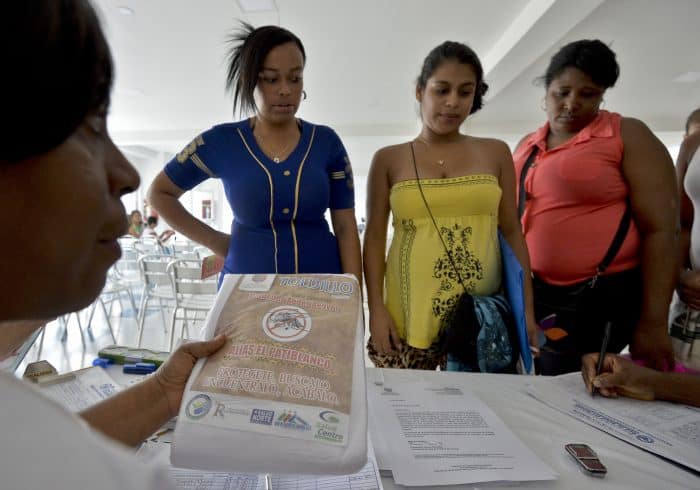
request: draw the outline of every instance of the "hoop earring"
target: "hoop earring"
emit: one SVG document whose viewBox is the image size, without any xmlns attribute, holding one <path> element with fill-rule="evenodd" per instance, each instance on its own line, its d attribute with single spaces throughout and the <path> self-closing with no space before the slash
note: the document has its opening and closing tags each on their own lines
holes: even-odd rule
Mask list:
<svg viewBox="0 0 700 490">
<path fill-rule="evenodd" d="M 302 90 L 302 100 L 306 100 L 307 98 L 307 94 L 305 90 Z"/>
<path fill-rule="evenodd" d="M 546 104 L 546 100 L 543 98 L 541 101 L 540 106 L 541 110 L 546 112 L 547 109 Z"/>
</svg>

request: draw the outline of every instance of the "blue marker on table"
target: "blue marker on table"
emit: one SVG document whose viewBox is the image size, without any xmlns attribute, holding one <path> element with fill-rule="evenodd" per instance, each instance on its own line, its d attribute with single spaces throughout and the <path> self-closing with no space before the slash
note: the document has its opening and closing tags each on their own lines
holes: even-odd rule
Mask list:
<svg viewBox="0 0 700 490">
<path fill-rule="evenodd" d="M 106 369 L 111 363 L 112 365 L 114 361 L 112 359 L 99 357 L 92 361 L 92 365 L 95 366 L 99 366 Z"/>
<path fill-rule="evenodd" d="M 156 364 L 152 363 L 147 363 L 140 362 L 133 364 L 123 364 L 123 372 L 129 374 L 149 374 L 155 372 L 157 368 Z"/>
</svg>

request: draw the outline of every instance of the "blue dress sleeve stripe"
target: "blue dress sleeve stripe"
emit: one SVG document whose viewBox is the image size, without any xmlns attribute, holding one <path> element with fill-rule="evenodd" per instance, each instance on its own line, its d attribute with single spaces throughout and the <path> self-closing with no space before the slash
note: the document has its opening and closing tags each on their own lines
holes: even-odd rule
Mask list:
<svg viewBox="0 0 700 490">
<path fill-rule="evenodd" d="M 328 166 L 328 176 L 330 183 L 330 194 L 329 207 L 331 210 L 336 209 L 343 209 L 354 208 L 354 182 L 351 164 L 345 148 L 337 134 L 332 129 L 328 128 L 329 136 L 332 140 L 331 146 L 332 150 Z"/>
<path fill-rule="evenodd" d="M 209 169 L 199 156 L 195 153 L 190 157 L 193 163 L 201 170 L 211 178 L 215 178 L 216 177 L 213 172 Z"/>
<path fill-rule="evenodd" d="M 181 189 L 186 191 L 192 189 L 200 183 L 209 178 L 215 178 L 216 174 L 206 162 L 211 161 L 216 161 L 215 150 L 216 143 L 212 144 L 215 127 L 193 139 L 186 147 L 165 165 L 164 172 L 172 181 L 176 185 Z"/>
</svg>

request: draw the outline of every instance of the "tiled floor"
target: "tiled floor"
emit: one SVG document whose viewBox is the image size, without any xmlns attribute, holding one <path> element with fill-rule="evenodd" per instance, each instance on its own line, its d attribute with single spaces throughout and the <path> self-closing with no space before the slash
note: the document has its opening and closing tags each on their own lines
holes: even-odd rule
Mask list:
<svg viewBox="0 0 700 490">
<path fill-rule="evenodd" d="M 87 329 L 88 310 L 81 312 L 80 317 L 84 332 L 85 348 L 81 341 L 80 328 L 75 314 L 71 314 L 65 327 L 58 321 L 54 321 L 47 325 L 41 356 L 39 356 L 39 339 L 28 352 L 23 362 L 16 371 L 19 376 L 23 373 L 27 363 L 42 359 L 49 361 L 60 373 L 75 370 L 90 365 L 97 356 L 100 349 L 113 343 L 103 312 L 98 308 L 95 312 L 89 329 Z M 136 318 L 127 299 L 121 304 L 115 302 L 110 319 L 118 345 L 136 346 L 138 335 Z M 157 350 L 168 350 L 169 333 L 164 326 L 159 311 L 150 307 L 145 322 L 142 347 Z M 372 365 L 365 353 L 365 365 Z M 62 338 L 67 328 L 67 335 Z M 168 315 L 166 310 L 166 321 L 168 321 Z"/>
</svg>

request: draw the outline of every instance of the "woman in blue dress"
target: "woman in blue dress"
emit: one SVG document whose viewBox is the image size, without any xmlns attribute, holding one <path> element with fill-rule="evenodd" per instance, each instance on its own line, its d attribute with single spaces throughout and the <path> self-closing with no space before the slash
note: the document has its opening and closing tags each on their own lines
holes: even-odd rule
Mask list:
<svg viewBox="0 0 700 490">
<path fill-rule="evenodd" d="M 170 161 L 149 188 L 149 201 L 172 228 L 226 258 L 222 276 L 228 273 L 352 273 L 359 279 L 361 275 L 360 247 L 354 211 L 353 175 L 349 159 L 340 139 L 332 129 L 296 118 L 295 114 L 303 97 L 303 74 L 306 58 L 303 44 L 292 32 L 276 26 L 253 28 L 245 23 L 241 32 L 233 38 L 226 87 L 234 93 L 234 113 L 239 106 L 243 113 L 254 113 L 252 117 L 236 122 L 217 125 L 198 136 Z M 230 235 L 213 229 L 187 212 L 177 199 L 185 192 L 211 177 L 221 179 L 234 216 Z M 333 234 L 324 216 L 329 208 L 331 217 Z"/>
</svg>

